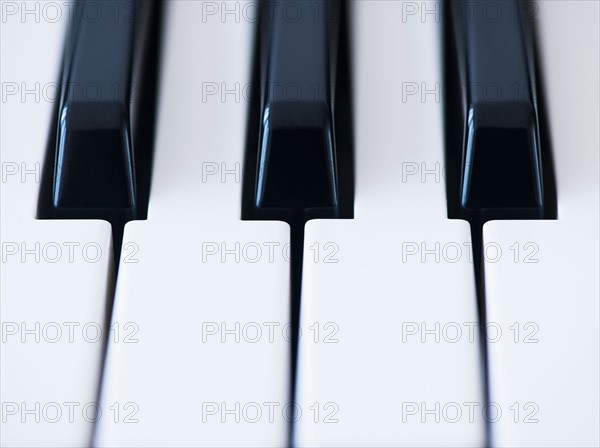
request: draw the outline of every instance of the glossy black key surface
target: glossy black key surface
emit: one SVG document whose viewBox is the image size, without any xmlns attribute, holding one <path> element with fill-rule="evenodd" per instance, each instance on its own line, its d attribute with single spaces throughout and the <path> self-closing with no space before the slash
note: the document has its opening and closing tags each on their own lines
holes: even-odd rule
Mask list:
<svg viewBox="0 0 600 448">
<path fill-rule="evenodd" d="M 135 206 L 135 196 L 131 139 L 127 113 L 131 96 L 131 65 L 134 22 L 114 20 L 110 4 L 100 3 L 102 13 L 97 21 L 91 22 L 84 14 L 80 17 L 70 65 L 65 81 L 67 86 L 61 104 L 53 201 L 54 207 L 77 208 L 131 208 Z"/>
<path fill-rule="evenodd" d="M 446 3 L 446 65 L 447 121 L 448 198 L 450 214 L 467 219 L 476 215 L 483 219 L 520 219 L 549 217 L 555 209 L 552 188 L 544 189 L 553 176 L 549 157 L 549 142 L 540 128 L 540 103 L 531 25 L 535 18 L 527 14 L 527 6 L 518 1 L 483 2 L 474 7 L 472 2 L 451 0 Z"/>
<path fill-rule="evenodd" d="M 113 224 L 115 246 L 120 239 L 118 228 L 131 219 L 145 219 L 148 198 L 154 126 L 158 50 L 159 2 L 154 0 L 142 0 L 94 1 L 82 0 L 75 5 L 66 44 L 61 79 L 61 94 L 45 163 L 38 208 L 38 219 L 105 219 Z"/>
<path fill-rule="evenodd" d="M 337 89 L 345 83 L 337 79 L 340 53 L 340 1 L 321 0 L 316 2 L 263 2 L 255 68 L 259 86 L 255 115 L 249 126 L 258 128 L 257 134 L 249 139 L 246 161 L 246 180 L 243 213 L 245 219 L 281 219 L 289 222 L 292 215 L 306 217 L 340 217 L 340 201 L 347 203 L 352 200 L 340 200 L 340 185 L 353 182 L 345 173 L 341 176 L 337 169 L 338 158 L 347 159 L 351 138 L 339 134 L 351 133 L 351 127 L 336 127 L 333 100 L 336 94 L 345 95 Z M 345 205 L 345 213 L 351 215 L 351 206 Z M 344 192 L 350 189 L 343 186 Z"/>
</svg>

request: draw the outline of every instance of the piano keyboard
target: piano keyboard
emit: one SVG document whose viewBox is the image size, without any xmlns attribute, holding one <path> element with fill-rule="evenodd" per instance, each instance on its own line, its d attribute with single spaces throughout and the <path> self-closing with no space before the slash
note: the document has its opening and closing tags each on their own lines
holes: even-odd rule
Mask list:
<svg viewBox="0 0 600 448">
<path fill-rule="evenodd" d="M 36 447 L 260 447 L 273 446 L 310 447 L 600 447 L 599 166 L 600 4 L 597 0 L 481 1 L 326 0 L 266 1 L 141 0 L 1 1 L 1 303 L 1 445 Z"/>
</svg>

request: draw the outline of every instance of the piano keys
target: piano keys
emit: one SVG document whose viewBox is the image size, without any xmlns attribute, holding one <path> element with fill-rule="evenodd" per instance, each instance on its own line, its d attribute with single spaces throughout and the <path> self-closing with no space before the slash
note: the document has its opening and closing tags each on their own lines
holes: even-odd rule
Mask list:
<svg viewBox="0 0 600 448">
<path fill-rule="evenodd" d="M 598 4 L 594 2 L 412 2 L 320 0 L 316 2 L 235 2 L 183 1 L 159 2 L 82 0 L 68 7 L 51 2 L 2 2 L 2 88 L 0 149 L 2 157 L 2 444 L 58 446 L 598 446 L 598 176 Z M 109 87 L 110 100 L 91 101 L 64 87 L 64 78 Z M 308 86 L 309 98 L 282 97 L 284 90 L 265 88 L 279 84 Z M 503 87 L 498 101 L 481 84 Z M 110 90 L 112 77 L 125 89 Z"/>
</svg>

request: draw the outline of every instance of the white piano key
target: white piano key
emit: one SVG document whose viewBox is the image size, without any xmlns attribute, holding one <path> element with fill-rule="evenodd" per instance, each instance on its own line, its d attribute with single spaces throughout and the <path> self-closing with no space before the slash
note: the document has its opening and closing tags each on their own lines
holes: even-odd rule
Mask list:
<svg viewBox="0 0 600 448">
<path fill-rule="evenodd" d="M 25 8 L 25 4 L 2 2 L 3 12 L 1 34 L 1 53 L 2 101 L 0 105 L 2 119 L 0 125 L 0 137 L 2 169 L 2 223 L 14 222 L 24 218 L 31 220 L 35 218 L 41 172 L 54 107 L 54 100 L 58 100 L 60 80 L 58 79 L 68 15 L 66 10 L 62 10 L 61 19 L 55 22 L 40 19 L 41 11 L 53 2 L 43 1 L 30 10 L 38 10 L 38 15 L 30 14 L 23 17 L 21 8 Z M 16 7 L 15 14 L 10 13 Z"/>
<path fill-rule="evenodd" d="M 495 327 L 489 343 L 491 400 L 503 408 L 504 416 L 492 425 L 494 446 L 598 446 L 599 405 L 598 366 L 599 357 L 598 252 L 598 225 L 557 220 L 547 222 L 529 221 L 522 222 L 500 221 L 488 223 L 484 228 L 485 245 L 499 245 L 504 252 L 498 261 L 486 262 L 486 283 L 489 324 Z M 501 336 L 496 336 L 496 327 L 502 330 Z"/>
<path fill-rule="evenodd" d="M 240 11 L 236 20 L 236 13 L 207 15 L 206 2 L 172 1 L 167 6 L 156 151 L 148 220 L 126 224 L 123 257 L 120 270 L 112 324 L 129 323 L 140 332 L 135 345 L 110 340 L 101 405 L 122 410 L 119 419 L 102 419 L 95 442 L 96 446 L 285 446 L 288 424 L 282 413 L 288 410 L 289 327 L 289 225 L 279 222 L 241 222 L 241 173 L 248 102 L 230 93 L 221 99 L 222 88 L 244 92 L 249 81 L 253 24 L 240 14 L 253 4 L 243 2 L 229 9 Z M 218 94 L 203 97 L 202 88 L 219 88 Z M 129 415 L 134 424 L 126 424 L 123 419 Z M 124 262 L 130 256 L 137 262 Z"/>
<path fill-rule="evenodd" d="M 596 2 L 574 1 L 539 2 L 539 28 L 558 195 L 558 221 L 499 221 L 487 223 L 484 228 L 484 241 L 488 246 L 496 245 L 504 249 L 497 261 L 494 250 L 486 261 L 486 285 L 489 321 L 503 330 L 502 338 L 489 344 L 491 400 L 500 404 L 506 413 L 492 428 L 494 446 L 599 446 L 599 332 L 600 320 L 598 276 L 599 229 L 599 136 L 598 132 L 599 66 L 598 24 L 599 8 Z"/>
<path fill-rule="evenodd" d="M 169 2 L 163 52 L 157 138 L 148 219 L 161 219 L 166 216 L 183 219 L 196 219 L 219 218 L 238 219 L 241 213 L 241 185 L 247 111 L 250 99 L 250 73 L 254 24 L 250 21 L 256 4 L 249 1 L 238 2 L 227 11 L 228 5 L 208 2 L 191 2 L 178 0 Z"/>
<path fill-rule="evenodd" d="M 410 222 L 398 220 L 383 224 L 375 218 L 359 218 L 354 221 L 313 221 L 307 224 L 301 326 L 302 330 L 298 401 L 305 412 L 296 426 L 298 446 L 480 446 L 483 442 L 481 383 L 478 354 L 477 323 L 472 268 L 463 243 L 469 241 L 468 225 L 461 221 L 438 222 L 428 226 L 414 220 Z M 422 261 L 422 253 L 407 256 L 406 244 L 421 243 L 434 250 L 436 244 L 449 245 L 463 247 L 462 259 L 454 263 L 443 257 L 436 263 L 435 252 Z M 473 415 L 469 414 L 469 403 L 473 403 Z M 340 342 L 329 343 L 328 336 Z M 315 402 L 320 414 L 314 410 Z"/>
<path fill-rule="evenodd" d="M 97 337 L 97 329 L 104 330 L 105 308 L 112 266 L 111 237 L 110 224 L 99 221 L 35 221 L 35 215 L 41 170 L 59 82 L 56 78 L 61 60 L 64 35 L 69 15 L 67 6 L 45 1 L 34 4 L 2 2 L 1 52 L 2 90 L 0 144 L 2 167 L 2 279 L 0 311 L 2 318 L 1 377 L 2 415 L 0 438 L 2 446 L 84 446 L 91 440 L 103 344 Z M 55 12 L 58 5 L 60 16 L 43 14 Z"/>
<path fill-rule="evenodd" d="M 481 446 L 484 442 L 483 404 L 475 293 L 468 223 L 446 219 L 444 180 L 442 174 L 443 150 L 440 92 L 421 97 L 421 89 L 440 89 L 441 73 L 437 26 L 434 13 L 423 22 L 421 15 L 403 16 L 402 2 L 353 2 L 357 190 L 354 220 L 313 220 L 306 225 L 301 326 L 298 401 L 305 412 L 295 427 L 298 446 Z M 407 82 L 419 89 L 418 95 L 402 95 Z M 433 10 L 440 5 L 432 1 L 420 7 Z M 432 171 L 422 179 L 422 168 Z M 394 52 L 388 52 L 392 41 Z"/>
<path fill-rule="evenodd" d="M 102 221 L 30 221 L 22 222 L 18 230 L 14 228 L 2 233 L 3 248 L 1 300 L 2 330 L 1 371 L 2 421 L 1 438 L 3 446 L 84 446 L 90 443 L 97 407 L 97 396 L 105 328 L 104 315 L 112 257 L 110 224 Z"/>
<path fill-rule="evenodd" d="M 135 222 L 127 224 L 123 248 L 133 263 L 122 262 L 112 326 L 129 327 L 129 334 L 135 331 L 135 343 L 111 339 L 101 407 L 120 409 L 120 417 L 102 419 L 96 446 L 284 446 L 286 439 L 287 423 L 282 414 L 288 399 L 289 342 L 283 336 L 289 319 L 289 264 L 284 259 L 283 247 L 288 241 L 289 227 L 283 223 L 270 223 L 209 220 L 175 224 Z M 273 259 L 269 260 L 268 245 L 274 248 Z M 209 255 L 217 247 L 218 253 Z"/>
</svg>

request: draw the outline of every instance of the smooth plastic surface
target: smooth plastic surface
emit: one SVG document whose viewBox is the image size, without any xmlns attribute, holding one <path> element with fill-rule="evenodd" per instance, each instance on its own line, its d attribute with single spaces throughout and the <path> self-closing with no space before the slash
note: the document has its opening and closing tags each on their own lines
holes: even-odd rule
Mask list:
<svg viewBox="0 0 600 448">
<path fill-rule="evenodd" d="M 431 80 L 432 86 L 441 79 L 440 51 L 435 20 L 423 23 L 418 16 L 399 24 L 403 5 L 397 2 L 367 0 L 352 3 L 356 111 L 357 115 L 357 174 L 355 220 L 314 220 L 307 223 L 304 250 L 298 395 L 304 413 L 295 426 L 296 446 L 462 446 L 482 446 L 485 439 L 478 334 L 469 339 L 467 325 L 477 323 L 475 288 L 469 254 L 470 237 L 468 223 L 446 219 L 446 203 L 441 164 L 443 157 L 442 109 L 432 94 L 423 102 L 420 94 L 406 98 L 397 80 Z M 442 333 L 461 326 L 461 337 L 452 343 L 455 333 Z M 472 421 L 465 403 L 476 403 Z M 457 410 L 451 403 L 457 403 L 462 417 L 452 423 Z M 389 42 L 394 42 L 394 57 L 390 57 Z"/>
</svg>

